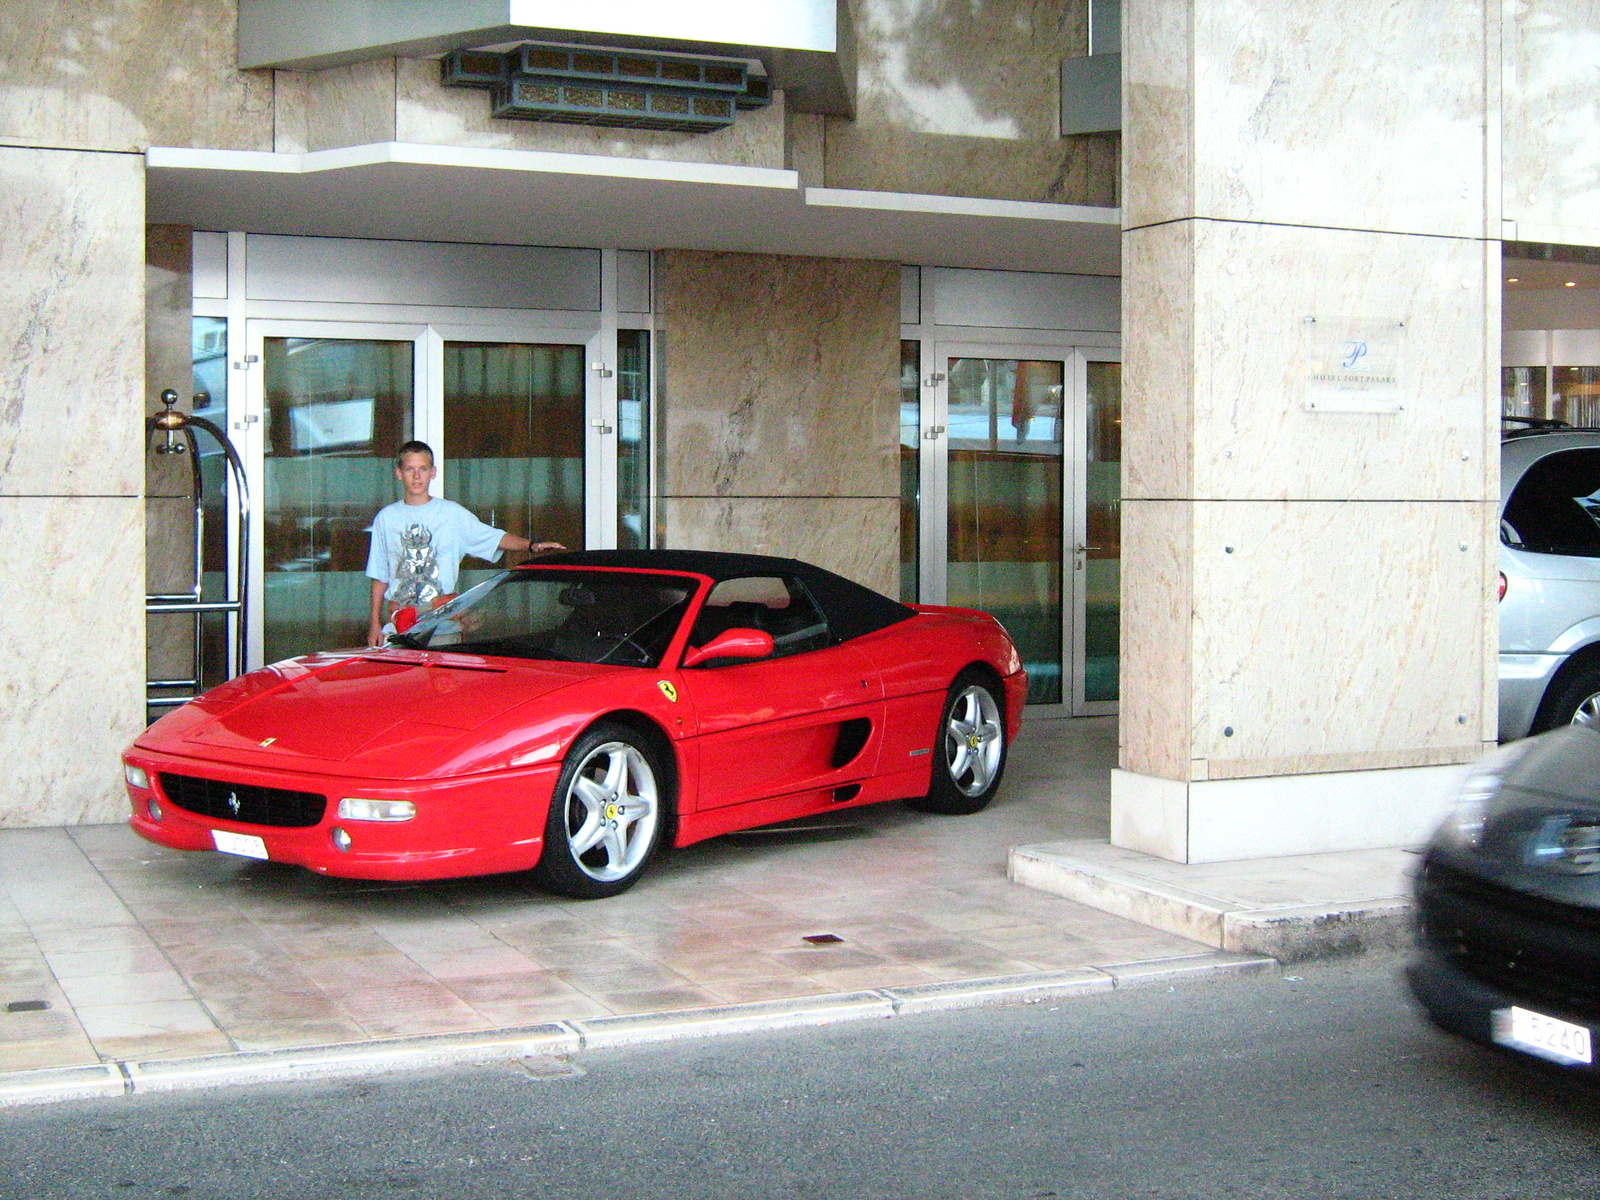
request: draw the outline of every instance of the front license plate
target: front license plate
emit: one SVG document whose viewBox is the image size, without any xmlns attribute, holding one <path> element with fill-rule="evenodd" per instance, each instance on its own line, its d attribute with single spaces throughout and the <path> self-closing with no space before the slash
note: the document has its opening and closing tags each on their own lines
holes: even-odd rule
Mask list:
<svg viewBox="0 0 1600 1200">
<path fill-rule="evenodd" d="M 215 847 L 218 851 L 263 860 L 268 860 L 268 854 L 263 840 L 259 836 L 238 834 L 214 829 L 212 835 Z"/>
<path fill-rule="evenodd" d="M 1589 1028 L 1567 1022 L 1519 1007 L 1495 1010 L 1493 1017 L 1493 1039 L 1498 1043 L 1562 1064 L 1593 1064 L 1591 1034 Z"/>
</svg>

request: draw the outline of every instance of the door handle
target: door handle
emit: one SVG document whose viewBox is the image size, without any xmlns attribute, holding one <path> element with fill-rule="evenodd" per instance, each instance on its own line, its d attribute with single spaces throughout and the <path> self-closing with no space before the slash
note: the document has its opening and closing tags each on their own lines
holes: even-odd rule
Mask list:
<svg viewBox="0 0 1600 1200">
<path fill-rule="evenodd" d="M 1103 547 L 1080 544 L 1076 548 L 1076 552 L 1081 554 L 1092 551 L 1099 551 Z"/>
<path fill-rule="evenodd" d="M 925 439 L 931 440 L 935 440 L 942 434 L 946 432 L 946 427 L 941 425 L 929 427 L 923 435 Z"/>
</svg>

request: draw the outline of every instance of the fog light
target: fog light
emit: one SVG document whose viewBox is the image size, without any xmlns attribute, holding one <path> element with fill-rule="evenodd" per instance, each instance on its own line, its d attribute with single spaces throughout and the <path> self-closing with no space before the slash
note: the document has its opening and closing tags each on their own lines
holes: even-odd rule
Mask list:
<svg viewBox="0 0 1600 1200">
<path fill-rule="evenodd" d="M 407 800 L 382 800 L 363 798 L 343 798 L 339 803 L 337 814 L 340 819 L 382 822 L 402 822 L 412 820 L 416 813 L 416 804 Z"/>
<path fill-rule="evenodd" d="M 156 822 L 160 822 L 163 818 L 163 811 L 157 800 L 152 797 L 147 801 L 147 810 L 151 819 Z"/>
<path fill-rule="evenodd" d="M 331 829 L 331 839 L 335 848 L 341 852 L 348 852 L 351 846 L 352 839 L 346 831 L 336 826 Z"/>
<path fill-rule="evenodd" d="M 147 772 L 142 768 L 129 763 L 125 763 L 124 771 L 126 780 L 132 787 L 148 791 L 150 785 Z"/>
</svg>

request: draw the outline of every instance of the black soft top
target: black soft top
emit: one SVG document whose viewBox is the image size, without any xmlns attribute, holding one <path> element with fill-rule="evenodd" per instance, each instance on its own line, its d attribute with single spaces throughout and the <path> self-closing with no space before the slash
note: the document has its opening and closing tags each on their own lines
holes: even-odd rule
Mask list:
<svg viewBox="0 0 1600 1200">
<path fill-rule="evenodd" d="M 539 555 L 528 566 L 583 566 L 691 572 L 708 576 L 714 581 L 751 576 L 792 576 L 800 579 L 828 619 L 831 630 L 844 641 L 853 639 L 914 617 L 915 611 L 855 582 L 802 561 L 771 556 L 695 550 L 588 550 Z"/>
</svg>

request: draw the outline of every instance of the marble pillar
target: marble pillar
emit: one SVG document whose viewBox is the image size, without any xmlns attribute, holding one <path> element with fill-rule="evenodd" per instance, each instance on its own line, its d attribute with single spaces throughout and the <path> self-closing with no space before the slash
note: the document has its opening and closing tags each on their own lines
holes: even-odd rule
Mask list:
<svg viewBox="0 0 1600 1200">
<path fill-rule="evenodd" d="M 891 595 L 897 589 L 899 540 L 898 413 L 899 271 L 895 263 L 670 251 L 657 254 L 660 338 L 658 545 L 792 556 L 805 559 Z"/>
<path fill-rule="evenodd" d="M 1495 515 L 1498 486 L 1499 215 L 1488 147 L 1496 48 L 1485 0 L 1298 0 L 1129 0 L 1124 6 L 1125 123 L 1122 750 L 1113 782 L 1112 841 L 1183 862 L 1406 844 L 1423 836 L 1442 808 L 1454 765 L 1478 757 L 1496 736 Z"/>
<path fill-rule="evenodd" d="M 143 456 L 140 449 L 144 404 L 145 247 L 143 161 L 131 154 L 0 147 L 0 429 L 0 663 L 0 828 L 114 821 L 127 812 L 119 754 L 143 727 L 144 635 Z"/>
</svg>

